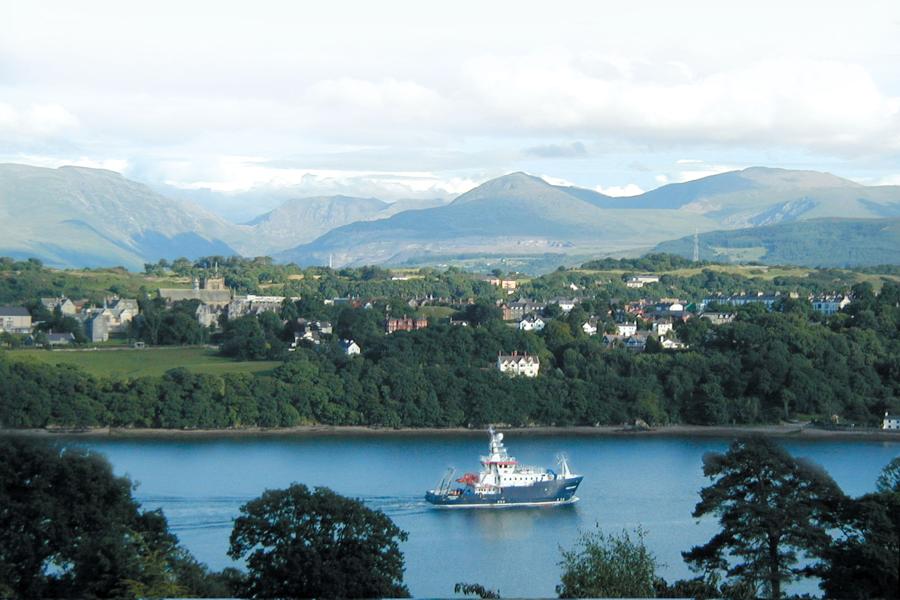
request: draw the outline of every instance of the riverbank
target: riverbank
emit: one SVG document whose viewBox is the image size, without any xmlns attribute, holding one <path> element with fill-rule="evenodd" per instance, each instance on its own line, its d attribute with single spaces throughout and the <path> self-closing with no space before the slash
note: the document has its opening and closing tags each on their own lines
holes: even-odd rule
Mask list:
<svg viewBox="0 0 900 600">
<path fill-rule="evenodd" d="M 54 438 L 62 435 L 95 438 L 194 438 L 284 436 L 433 436 L 437 435 L 456 436 L 484 436 L 484 429 L 452 428 L 377 428 L 361 426 L 334 426 L 314 425 L 283 428 L 199 429 L 109 428 L 0 429 L 0 434 Z M 826 429 L 803 425 L 788 424 L 782 425 L 733 426 L 676 425 L 646 429 L 626 428 L 619 426 L 530 427 L 526 428 L 499 427 L 504 431 L 515 435 L 556 436 L 659 437 L 730 438 L 757 435 L 797 439 L 804 439 L 900 441 L 900 432 L 877 429 Z"/>
</svg>

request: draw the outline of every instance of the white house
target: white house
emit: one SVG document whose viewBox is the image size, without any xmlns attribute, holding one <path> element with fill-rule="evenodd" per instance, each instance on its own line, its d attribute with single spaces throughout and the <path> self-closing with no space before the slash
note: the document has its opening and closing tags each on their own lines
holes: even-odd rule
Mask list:
<svg viewBox="0 0 900 600">
<path fill-rule="evenodd" d="M 622 336 L 632 336 L 636 334 L 637 330 L 637 322 L 626 322 L 622 323 L 616 324 L 616 334 Z"/>
<path fill-rule="evenodd" d="M 673 325 L 672 321 L 668 320 L 662 320 L 660 321 L 655 321 L 652 325 L 652 330 L 656 335 L 661 336 L 665 335 L 673 330 Z"/>
<path fill-rule="evenodd" d="M 550 301 L 551 304 L 557 304 L 563 313 L 567 313 L 574 309 L 578 302 L 578 299 L 556 298 Z"/>
<path fill-rule="evenodd" d="M 32 325 L 32 318 L 30 313 L 25 307 L 19 306 L 0 306 L 0 332 L 21 333 L 30 333 Z"/>
<path fill-rule="evenodd" d="M 353 356 L 361 354 L 361 347 L 354 341 L 345 339 L 341 341 L 341 346 L 344 352 L 348 356 Z"/>
<path fill-rule="evenodd" d="M 514 352 L 510 355 L 498 354 L 497 363 L 497 367 L 500 372 L 514 376 L 536 377 L 539 374 L 540 362 L 537 356 Z"/>
<path fill-rule="evenodd" d="M 586 321 L 582 326 L 583 332 L 589 336 L 593 336 L 597 334 L 598 330 L 596 321 L 592 322 L 593 321 Z"/>
<path fill-rule="evenodd" d="M 628 277 L 626 280 L 626 287 L 633 288 L 642 288 L 645 284 L 659 283 L 659 275 L 641 274 Z"/>
<path fill-rule="evenodd" d="M 676 339 L 664 338 L 659 338 L 661 348 L 668 350 L 679 350 L 686 349 L 687 345 L 680 341 Z"/>
<path fill-rule="evenodd" d="M 518 324 L 518 328 L 523 331 L 541 331 L 545 326 L 545 322 L 540 316 L 530 315 L 522 319 Z"/>
<path fill-rule="evenodd" d="M 885 412 L 882 428 L 884 430 L 900 430 L 900 415 L 892 415 L 887 412 Z"/>
</svg>

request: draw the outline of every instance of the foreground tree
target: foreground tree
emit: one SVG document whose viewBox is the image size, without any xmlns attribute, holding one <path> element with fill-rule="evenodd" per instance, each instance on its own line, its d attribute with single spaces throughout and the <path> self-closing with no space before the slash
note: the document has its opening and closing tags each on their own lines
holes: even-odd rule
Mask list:
<svg viewBox="0 0 900 600">
<path fill-rule="evenodd" d="M 362 502 L 341 496 L 326 488 L 317 488 L 311 492 L 305 485 L 295 484 L 284 490 L 268 490 L 261 497 L 242 506 L 231 535 L 229 557 L 246 560 L 248 574 L 240 592 L 244 597 L 261 598 L 285 597 L 304 598 L 349 598 L 406 597 L 410 594 L 402 582 L 404 561 L 398 545 L 408 537 L 384 513 L 367 508 Z"/>
<path fill-rule="evenodd" d="M 116 598 L 155 597 L 166 595 L 227 595 L 228 590 L 217 585 L 206 569 L 177 544 L 177 538 L 168 531 L 165 517 L 157 511 L 141 512 L 131 494 L 132 484 L 127 478 L 115 477 L 108 462 L 101 456 L 76 448 L 62 449 L 25 439 L 0 437 L 0 596 L 25 598 L 72 597 Z"/>
<path fill-rule="evenodd" d="M 704 456 L 704 474 L 715 481 L 700 492 L 701 498 L 692 515 L 697 518 L 709 515 L 717 516 L 723 529 L 708 542 L 684 553 L 684 560 L 715 578 L 721 572 L 731 579 L 731 588 L 751 589 L 756 596 L 761 589 L 768 598 L 781 598 L 783 585 L 809 570 L 795 567 L 801 554 L 807 559 L 816 559 L 822 556 L 831 540 L 826 530 L 834 524 L 834 517 L 843 495 L 832 479 L 817 465 L 796 459 L 773 441 L 763 438 L 734 441 L 726 454 L 711 453 Z"/>
<path fill-rule="evenodd" d="M 634 533 L 634 538 L 625 530 L 619 535 L 602 533 L 599 529 L 581 534 L 573 550 L 562 550 L 563 561 L 559 564 L 563 567 L 561 582 L 555 589 L 561 598 L 610 597 L 651 597 L 655 596 L 656 560 L 644 544 L 644 531 L 639 528 Z"/>
<path fill-rule="evenodd" d="M 841 512 L 841 529 L 843 534 L 828 550 L 825 555 L 826 561 L 820 573 L 822 580 L 821 586 L 827 598 L 900 598 L 900 458 L 895 458 L 883 471 L 877 482 L 877 491 L 846 502 Z"/>
</svg>

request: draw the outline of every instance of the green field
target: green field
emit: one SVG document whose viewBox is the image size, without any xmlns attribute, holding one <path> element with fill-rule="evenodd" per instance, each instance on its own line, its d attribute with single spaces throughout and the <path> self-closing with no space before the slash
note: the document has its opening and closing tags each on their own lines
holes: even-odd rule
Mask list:
<svg viewBox="0 0 900 600">
<path fill-rule="evenodd" d="M 143 376 L 159 376 L 171 369 L 183 367 L 193 372 L 210 374 L 241 373 L 264 374 L 280 365 L 280 361 L 251 361 L 239 362 L 217 355 L 214 350 L 203 348 L 149 348 L 140 350 L 134 349 L 108 350 L 56 350 L 52 351 L 40 350 L 19 350 L 6 352 L 6 356 L 14 360 L 73 365 L 81 368 L 94 376 L 120 378 L 135 378 Z"/>
</svg>

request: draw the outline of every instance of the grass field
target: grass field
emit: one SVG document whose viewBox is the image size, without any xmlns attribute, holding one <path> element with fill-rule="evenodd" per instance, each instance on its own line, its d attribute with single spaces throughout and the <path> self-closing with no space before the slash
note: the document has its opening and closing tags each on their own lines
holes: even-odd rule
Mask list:
<svg viewBox="0 0 900 600">
<path fill-rule="evenodd" d="M 14 360 L 73 365 L 81 368 L 93 375 L 101 377 L 126 378 L 135 378 L 143 376 L 158 376 L 171 369 L 183 367 L 193 372 L 211 374 L 240 373 L 263 374 L 269 372 L 282 363 L 275 361 L 254 361 L 238 362 L 217 355 L 214 350 L 203 348 L 150 348 L 141 350 L 130 349 L 69 351 L 65 350 L 19 350 L 7 352 L 6 356 Z"/>
</svg>

